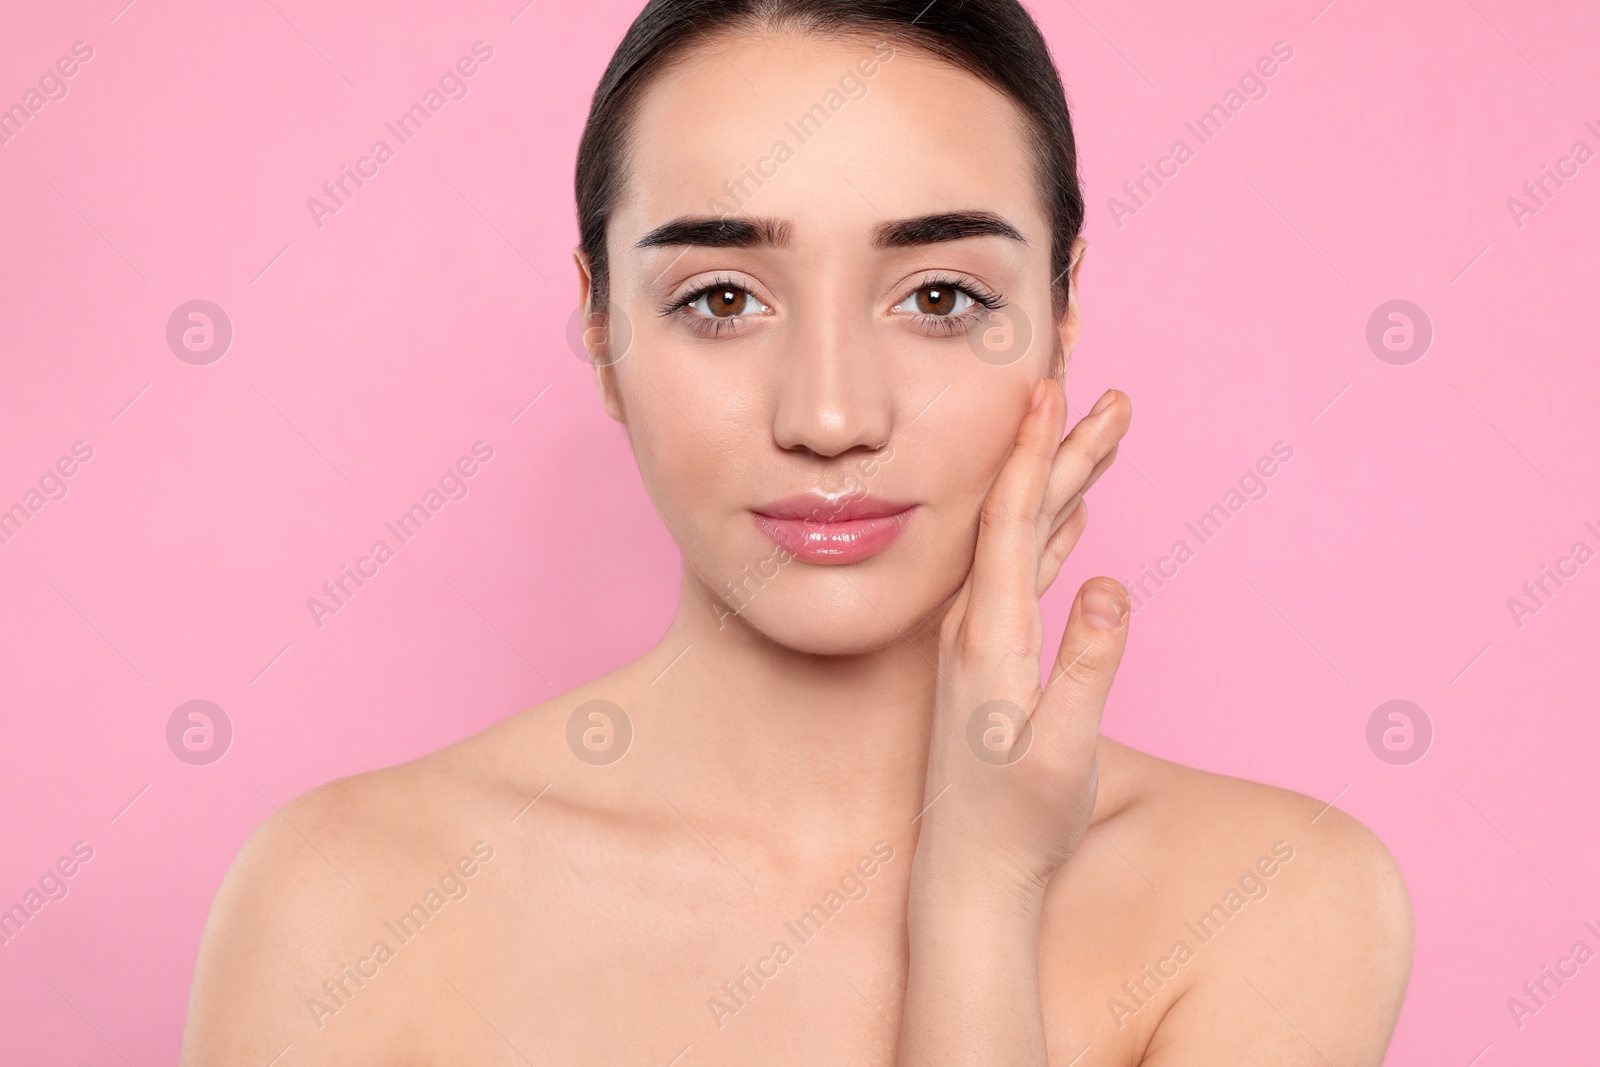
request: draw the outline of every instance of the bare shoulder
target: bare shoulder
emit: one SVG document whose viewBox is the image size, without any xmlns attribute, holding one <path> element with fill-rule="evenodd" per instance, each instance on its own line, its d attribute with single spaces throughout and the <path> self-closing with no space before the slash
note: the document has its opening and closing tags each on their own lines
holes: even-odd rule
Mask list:
<svg viewBox="0 0 1600 1067">
<path fill-rule="evenodd" d="M 535 707 L 438 752 L 403 764 L 332 781 L 273 808 L 245 842 L 218 890 L 203 936 L 193 984 L 182 1062 L 187 1067 L 216 1063 L 269 1062 L 292 1045 L 299 1062 L 399 1064 L 419 1055 L 420 1039 L 403 987 L 431 982 L 427 952 L 398 950 L 415 925 L 448 926 L 452 902 L 465 897 L 500 852 L 511 818 L 534 795 L 541 758 L 527 758 L 550 716 Z M 384 995 L 360 995 L 381 969 Z"/>
<path fill-rule="evenodd" d="M 323 984 L 340 978 L 353 952 L 366 949 L 373 917 L 384 914 L 384 886 L 404 875 L 431 834 L 425 812 L 404 819 L 395 804 L 415 769 L 395 768 L 328 783 L 277 807 L 248 838 L 222 882 L 208 918 L 196 967 L 182 1061 L 186 1067 L 229 1062 L 269 1062 L 290 1047 L 306 1048 L 314 1034 L 329 1054 L 350 1055 L 353 1063 L 367 1062 L 352 1049 L 341 1049 L 340 1036 L 355 1037 L 355 1026 L 333 1027 L 323 1038 L 324 1020 L 316 1006 L 330 1002 Z M 381 1059 L 389 1050 L 377 1046 L 366 1054 Z M 395 1038 L 403 1038 L 405 1020 L 388 1020 L 401 1026 Z M 414 833 L 399 830 L 409 821 Z"/>
<path fill-rule="evenodd" d="M 1182 860 L 1174 874 L 1199 878 L 1211 869 L 1226 869 L 1226 858 L 1264 851 L 1281 842 L 1280 849 L 1294 852 L 1294 858 L 1280 864 L 1286 868 L 1297 862 L 1313 871 L 1299 885 L 1307 891 L 1334 889 L 1356 895 L 1380 910 L 1406 905 L 1407 898 L 1400 870 L 1384 843 L 1362 823 L 1325 801 L 1279 787 L 1186 767 L 1108 741 L 1112 763 L 1121 780 L 1104 825 L 1122 825 L 1142 834 L 1164 834 L 1165 851 Z"/>
<path fill-rule="evenodd" d="M 1400 867 L 1380 839 L 1359 821 L 1321 800 L 1284 789 L 1187 768 L 1108 742 L 1101 757 L 1113 776 L 1111 805 L 1098 830 L 1149 866 L 1149 912 L 1171 931 L 1170 944 L 1150 964 L 1151 978 L 1117 990 L 1130 1017 L 1141 1016 L 1149 1038 L 1144 1063 L 1380 1063 L 1400 1010 L 1411 967 L 1412 927 L 1409 899 Z"/>
</svg>

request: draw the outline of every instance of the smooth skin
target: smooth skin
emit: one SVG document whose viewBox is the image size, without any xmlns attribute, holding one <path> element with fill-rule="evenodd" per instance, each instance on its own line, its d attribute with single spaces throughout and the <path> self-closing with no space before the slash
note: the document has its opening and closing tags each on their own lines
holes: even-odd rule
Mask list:
<svg viewBox="0 0 1600 1067">
<path fill-rule="evenodd" d="M 266 817 L 222 883 L 200 949 L 182 1061 L 185 1065 L 522 1063 L 1026 1065 L 1373 1065 L 1381 1062 L 1410 975 L 1411 919 L 1403 880 L 1385 847 L 1356 821 L 1310 797 L 1165 763 L 1103 736 L 1099 721 L 1130 634 L 1126 590 L 1107 577 L 1081 584 L 1058 647 L 1047 646 L 1039 603 L 1087 526 L 1085 494 L 1112 462 L 1133 418 L 1129 397 L 1112 389 L 1071 431 L 1054 344 L 1068 360 L 1082 326 L 1078 301 L 1012 363 L 976 358 L 956 287 L 1003 298 L 1006 314 L 1051 324 L 1049 230 L 1021 120 L 1007 99 L 972 77 L 898 47 L 817 134 L 776 165 L 735 216 L 772 221 L 769 243 L 637 245 L 664 223 L 696 216 L 850 70 L 883 51 L 872 43 L 750 33 L 710 42 L 643 97 L 627 187 L 608 229 L 613 318 L 628 327 L 594 342 L 601 402 L 628 432 L 645 486 L 683 555 L 681 604 L 661 641 L 637 660 L 433 755 L 317 788 Z M 799 492 L 857 487 L 916 506 L 898 542 L 858 564 L 757 566 L 773 554 L 750 509 Z M 586 763 L 569 744 L 568 717 L 593 698 L 624 708 L 632 739 L 615 763 Z M 886 223 L 958 211 L 989 213 L 1017 230 L 918 244 L 879 241 Z M 1025 732 L 981 712 L 998 700 L 1028 716 Z M 590 301 L 589 263 L 577 255 L 581 301 Z M 1080 239 L 1071 275 L 1076 295 L 1085 259 Z M 728 300 L 683 302 L 711 285 Z M 985 759 L 970 742 L 978 713 Z"/>
</svg>

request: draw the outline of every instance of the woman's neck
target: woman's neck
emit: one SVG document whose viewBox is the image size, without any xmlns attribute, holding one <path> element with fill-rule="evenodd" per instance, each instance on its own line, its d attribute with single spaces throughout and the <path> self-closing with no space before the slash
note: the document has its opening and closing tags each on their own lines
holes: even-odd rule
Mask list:
<svg viewBox="0 0 1600 1067">
<path fill-rule="evenodd" d="M 640 719 L 655 726 L 649 743 L 640 747 L 641 767 L 664 792 L 670 782 L 674 801 L 748 825 L 767 836 L 787 826 L 798 839 L 839 840 L 857 825 L 862 833 L 905 830 L 921 809 L 937 663 L 937 626 L 931 623 L 877 651 L 849 656 L 815 656 L 782 646 L 724 608 L 698 579 L 686 574 L 677 614 L 661 642 L 629 668 L 629 689 Z"/>
</svg>

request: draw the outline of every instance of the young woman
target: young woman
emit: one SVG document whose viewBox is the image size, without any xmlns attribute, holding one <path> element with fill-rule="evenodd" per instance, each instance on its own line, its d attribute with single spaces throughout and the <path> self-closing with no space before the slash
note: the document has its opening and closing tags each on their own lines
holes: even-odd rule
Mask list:
<svg viewBox="0 0 1600 1067">
<path fill-rule="evenodd" d="M 648 492 L 683 553 L 681 605 L 659 644 L 638 660 L 429 757 L 313 790 L 267 821 L 245 847 L 217 896 L 197 968 L 183 1062 L 193 1065 L 621 1063 L 648 1064 L 1371 1065 L 1381 1061 L 1410 973 L 1410 911 L 1397 867 L 1369 831 L 1309 797 L 1174 766 L 1100 736 L 1098 722 L 1129 633 L 1126 590 L 1097 577 L 1078 590 L 1059 648 L 1044 648 L 1039 603 L 1088 521 L 1084 494 L 1112 461 L 1132 416 L 1128 397 L 1111 390 L 1069 432 L 1061 379 L 1080 330 L 1083 204 L 1065 95 L 1042 38 L 1016 0 L 652 0 L 619 47 L 596 94 L 578 159 L 578 281 L 602 404 L 627 432 Z"/>
</svg>

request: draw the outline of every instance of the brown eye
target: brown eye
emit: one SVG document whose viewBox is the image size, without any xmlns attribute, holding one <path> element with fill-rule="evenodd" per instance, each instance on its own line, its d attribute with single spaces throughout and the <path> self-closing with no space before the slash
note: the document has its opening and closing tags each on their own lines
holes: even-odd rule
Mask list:
<svg viewBox="0 0 1600 1067">
<path fill-rule="evenodd" d="M 936 316 L 947 316 L 955 310 L 958 290 L 947 286 L 925 286 L 917 289 L 914 295 L 918 311 L 924 314 Z"/>
<path fill-rule="evenodd" d="M 743 313 L 749 301 L 748 294 L 743 290 L 732 287 L 710 290 L 705 296 L 709 313 L 714 317 L 724 318 L 737 316 Z"/>
<path fill-rule="evenodd" d="M 740 319 L 763 313 L 768 310 L 756 296 L 741 287 L 720 282 L 699 291 L 682 305 L 701 319 L 728 320 Z"/>
</svg>

